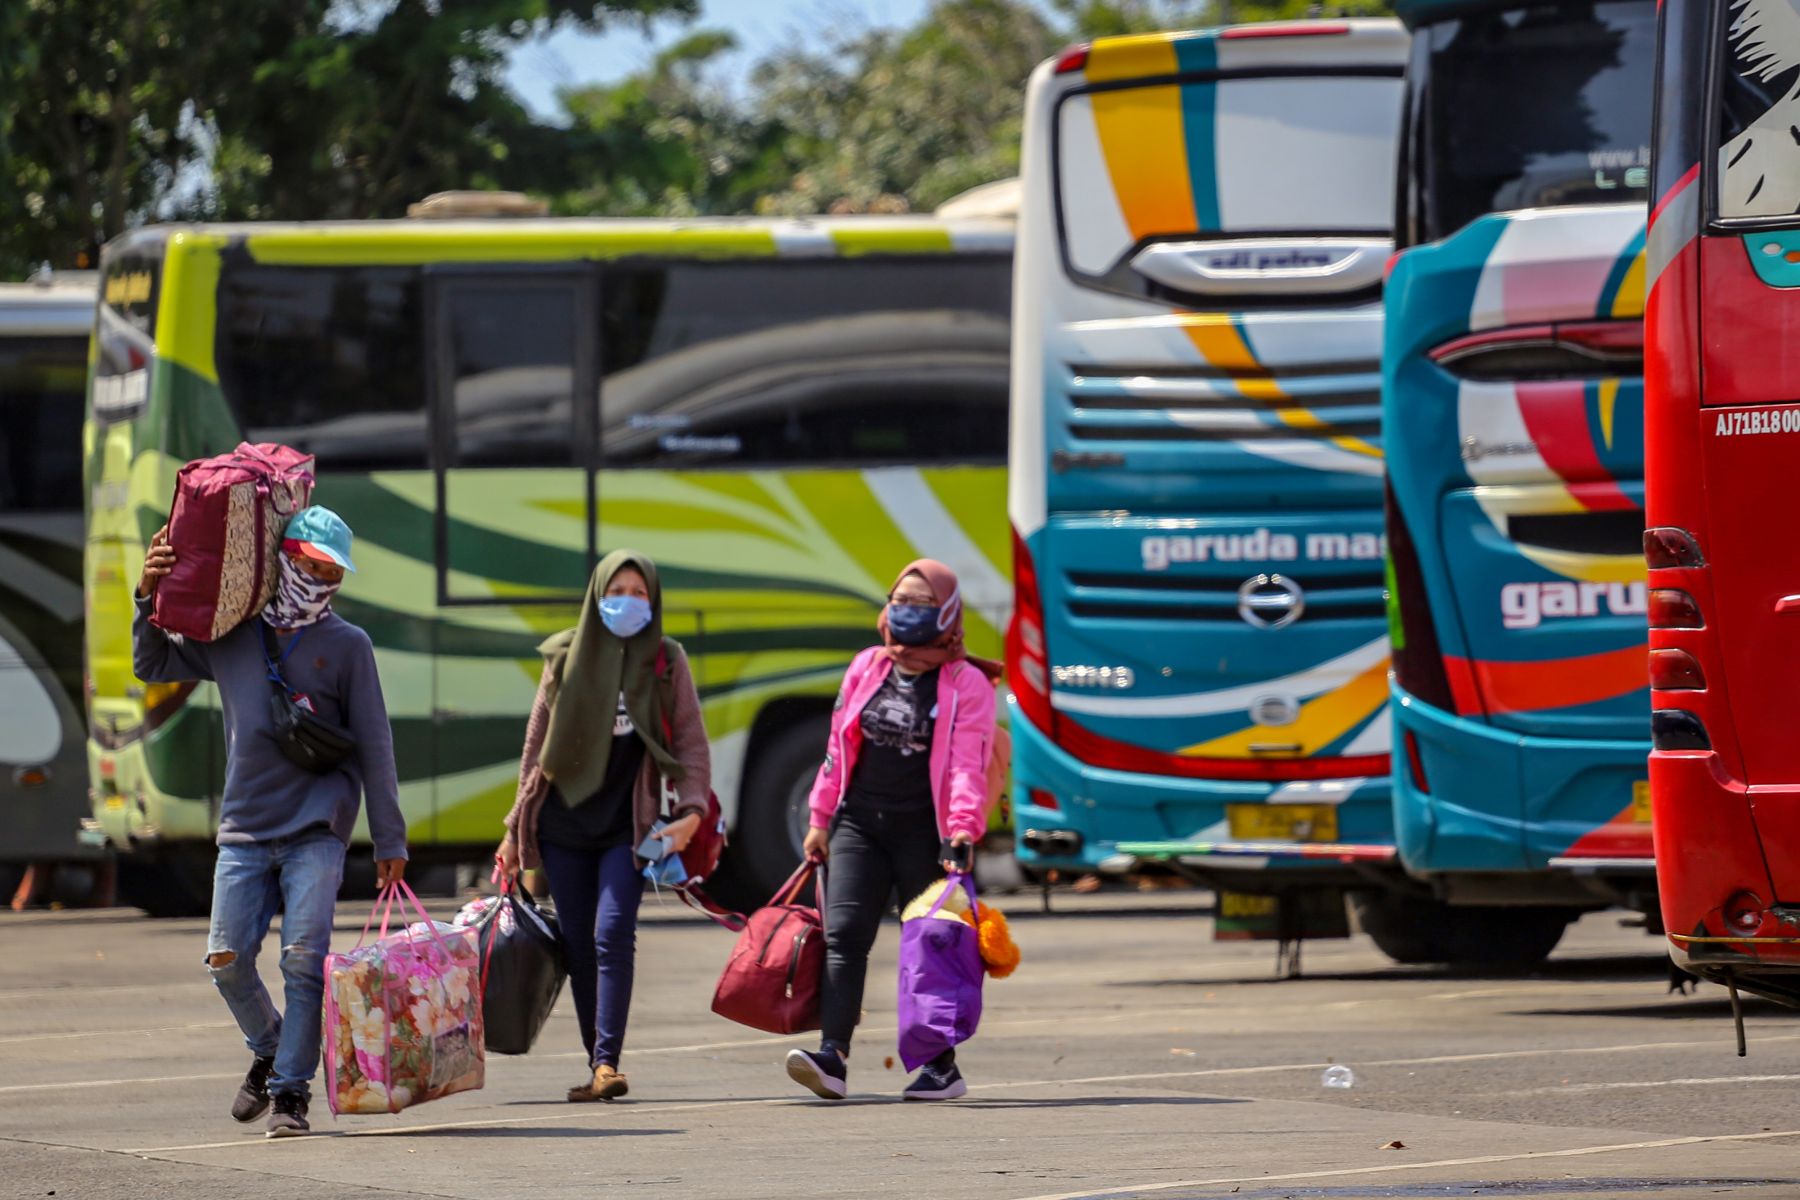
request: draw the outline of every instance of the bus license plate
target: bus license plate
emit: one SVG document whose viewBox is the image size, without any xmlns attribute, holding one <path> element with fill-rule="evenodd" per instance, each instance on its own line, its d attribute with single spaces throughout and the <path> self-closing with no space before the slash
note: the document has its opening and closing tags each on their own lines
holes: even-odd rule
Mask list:
<svg viewBox="0 0 1800 1200">
<path fill-rule="evenodd" d="M 1273 840 L 1304 842 L 1332 842 L 1337 840 L 1338 832 L 1336 807 L 1328 805 L 1285 804 L 1230 804 L 1226 806 L 1230 834 L 1234 840 L 1256 841 Z"/>
<path fill-rule="evenodd" d="M 1652 806 L 1649 782 L 1645 781 L 1634 781 L 1632 788 L 1632 813 L 1634 822 L 1648 824 L 1652 819 Z"/>
</svg>

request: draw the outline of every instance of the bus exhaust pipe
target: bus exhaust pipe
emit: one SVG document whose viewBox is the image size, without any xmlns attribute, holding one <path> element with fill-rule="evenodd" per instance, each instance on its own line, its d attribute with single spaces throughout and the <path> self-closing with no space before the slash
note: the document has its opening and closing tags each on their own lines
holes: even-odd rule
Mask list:
<svg viewBox="0 0 1800 1200">
<path fill-rule="evenodd" d="M 1080 853 L 1084 843 L 1083 837 L 1079 832 L 1071 830 L 1048 830 L 1028 829 L 1022 834 L 1021 841 L 1025 848 L 1034 853 L 1049 856 L 1070 856 Z"/>
</svg>

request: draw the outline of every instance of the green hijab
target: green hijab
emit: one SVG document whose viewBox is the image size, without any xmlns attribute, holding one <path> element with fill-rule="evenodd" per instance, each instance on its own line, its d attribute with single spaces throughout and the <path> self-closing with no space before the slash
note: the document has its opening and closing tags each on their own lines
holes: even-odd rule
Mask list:
<svg viewBox="0 0 1800 1200">
<path fill-rule="evenodd" d="M 549 723 L 539 760 L 545 776 L 554 783 L 565 804 L 574 807 L 594 797 L 605 779 L 619 698 L 623 694 L 626 711 L 664 778 L 680 780 L 685 772 L 665 742 L 664 715 L 656 675 L 656 656 L 663 639 L 660 582 L 653 561 L 633 550 L 618 550 L 603 558 L 592 575 L 577 627 L 552 636 L 539 647 L 554 680 Z M 646 628 L 626 640 L 612 633 L 602 620 L 598 606 L 615 574 L 627 566 L 637 569 L 645 581 L 653 616 Z"/>
</svg>

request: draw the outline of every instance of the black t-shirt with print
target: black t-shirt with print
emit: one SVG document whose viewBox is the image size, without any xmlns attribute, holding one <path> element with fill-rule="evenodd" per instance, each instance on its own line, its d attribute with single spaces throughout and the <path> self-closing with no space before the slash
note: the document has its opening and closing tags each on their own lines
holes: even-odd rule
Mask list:
<svg viewBox="0 0 1800 1200">
<path fill-rule="evenodd" d="M 847 791 L 847 804 L 887 810 L 931 810 L 930 748 L 938 712 L 939 670 L 935 669 L 908 680 L 897 669 L 891 671 L 859 715 L 863 744 Z"/>
<path fill-rule="evenodd" d="M 616 711 L 614 733 L 604 779 L 598 791 L 584 803 L 571 807 L 557 793 L 545 797 L 538 820 L 538 840 L 570 849 L 600 851 L 631 842 L 634 836 L 633 789 L 647 749 L 627 713 L 622 694 Z"/>
</svg>

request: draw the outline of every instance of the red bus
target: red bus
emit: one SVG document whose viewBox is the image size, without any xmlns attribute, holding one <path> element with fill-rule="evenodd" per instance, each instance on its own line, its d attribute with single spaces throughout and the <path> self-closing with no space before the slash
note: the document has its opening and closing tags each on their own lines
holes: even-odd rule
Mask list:
<svg viewBox="0 0 1800 1200">
<path fill-rule="evenodd" d="M 1787 0 L 1665 0 L 1647 268 L 1646 359 L 1647 526 L 1653 750 L 1649 765 L 1661 907 L 1675 963 L 1705 978 L 1800 1005 L 1800 732 L 1794 728 L 1796 679 L 1800 677 L 1800 527 L 1793 519 L 1800 451 L 1800 131 L 1800 16 Z"/>
</svg>

